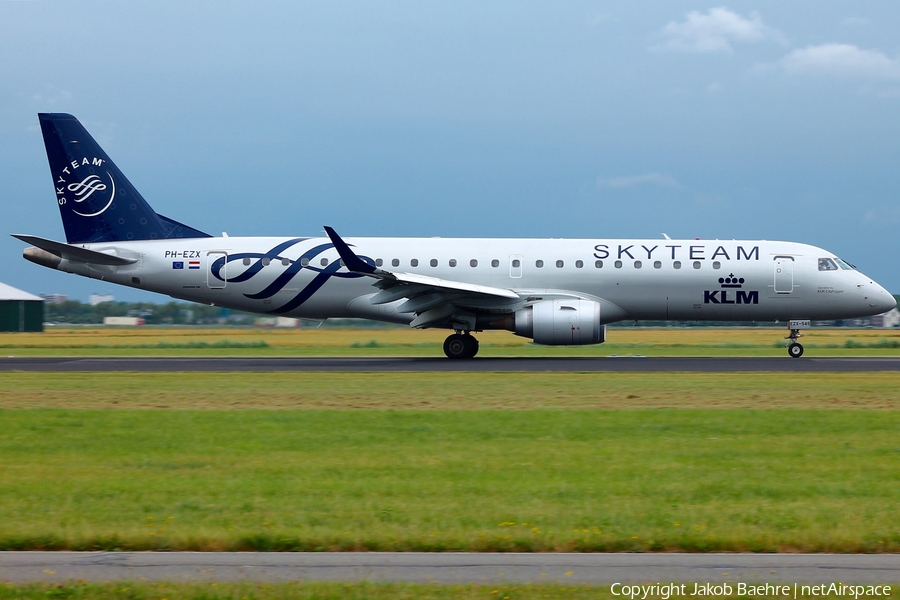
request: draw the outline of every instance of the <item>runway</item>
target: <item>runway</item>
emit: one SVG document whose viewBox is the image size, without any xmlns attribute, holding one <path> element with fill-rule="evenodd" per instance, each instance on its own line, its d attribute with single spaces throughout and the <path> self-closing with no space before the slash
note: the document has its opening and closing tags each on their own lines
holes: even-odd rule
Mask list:
<svg viewBox="0 0 900 600">
<path fill-rule="evenodd" d="M 173 372 L 307 371 L 316 372 L 452 372 L 476 371 L 485 372 L 788 372 L 847 372 L 900 371 L 900 358 L 808 358 L 794 359 L 787 357 L 623 357 L 509 358 L 478 358 L 470 360 L 453 360 L 445 358 L 284 358 L 225 357 L 221 358 L 43 358 L 24 357 L 0 358 L 0 371 L 59 372 L 101 372 L 124 371 L 147 372 Z"/>
<path fill-rule="evenodd" d="M 132 580 L 167 581 L 263 581 L 267 582 L 309 580 L 441 583 L 535 583 L 546 582 L 590 584 L 677 582 L 831 583 L 875 584 L 900 581 L 900 554 L 849 555 L 817 554 L 661 554 L 491 553 L 253 553 L 141 552 L 131 553 L 71 552 L 0 552 L 0 579 L 16 583 L 32 581 L 56 582 L 70 580 L 97 581 Z"/>
</svg>

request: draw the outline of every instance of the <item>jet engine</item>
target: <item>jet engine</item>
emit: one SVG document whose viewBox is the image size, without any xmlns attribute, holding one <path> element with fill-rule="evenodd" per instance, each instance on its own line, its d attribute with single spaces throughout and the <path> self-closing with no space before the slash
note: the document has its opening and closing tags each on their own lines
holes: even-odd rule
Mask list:
<svg viewBox="0 0 900 600">
<path fill-rule="evenodd" d="M 606 336 L 606 326 L 601 324 L 600 313 L 601 306 L 598 302 L 587 300 L 547 300 L 519 310 L 515 314 L 515 334 L 523 337 L 532 338 L 535 343 L 545 345 L 582 345 L 604 343 Z"/>
</svg>

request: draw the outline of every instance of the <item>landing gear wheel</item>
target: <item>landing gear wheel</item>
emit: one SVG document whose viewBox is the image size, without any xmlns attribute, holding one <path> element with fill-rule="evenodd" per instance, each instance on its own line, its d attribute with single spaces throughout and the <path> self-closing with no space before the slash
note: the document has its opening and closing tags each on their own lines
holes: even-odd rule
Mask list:
<svg viewBox="0 0 900 600">
<path fill-rule="evenodd" d="M 789 356 L 793 358 L 799 358 L 803 355 L 804 349 L 802 345 L 796 341 L 802 334 L 799 329 L 790 329 L 790 334 L 785 339 L 791 340 L 790 341 L 787 347 Z"/>
<path fill-rule="evenodd" d="M 446 356 L 453 359 L 466 359 L 474 357 L 478 353 L 479 345 L 477 339 L 467 334 L 453 334 L 447 337 L 443 346 Z"/>
</svg>

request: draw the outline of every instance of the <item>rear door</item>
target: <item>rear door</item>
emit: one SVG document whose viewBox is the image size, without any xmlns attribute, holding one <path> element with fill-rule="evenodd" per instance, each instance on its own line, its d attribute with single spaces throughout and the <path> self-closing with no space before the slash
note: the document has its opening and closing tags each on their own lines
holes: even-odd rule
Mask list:
<svg viewBox="0 0 900 600">
<path fill-rule="evenodd" d="M 207 253 L 207 262 L 208 266 L 207 277 L 207 281 L 209 289 L 222 289 L 226 287 L 227 277 L 227 253 L 224 251 L 211 251 Z"/>
</svg>

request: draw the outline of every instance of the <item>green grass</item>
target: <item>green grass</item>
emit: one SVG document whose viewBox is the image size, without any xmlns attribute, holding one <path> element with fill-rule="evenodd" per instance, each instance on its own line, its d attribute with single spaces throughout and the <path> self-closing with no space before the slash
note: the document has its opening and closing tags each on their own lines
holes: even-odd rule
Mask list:
<svg viewBox="0 0 900 600">
<path fill-rule="evenodd" d="M 236 372 L 80 373 L 0 372 L 0 408 L 52 408 L 221 409 L 267 408 L 272 409 L 419 409 L 448 410 L 512 409 L 749 408 L 847 408 L 900 409 L 900 373 L 670 373 L 493 373 L 489 372 L 407 373 Z"/>
<path fill-rule="evenodd" d="M 182 599 L 187 600 L 379 600 L 456 600 L 604 600 L 623 597 L 621 588 L 617 589 L 617 595 L 612 594 L 609 586 L 545 584 L 443 585 L 426 584 L 299 582 L 271 584 L 245 583 L 153 583 L 132 581 L 100 584 L 78 583 L 13 585 L 0 583 L 0 600 L 25 600 L 55 598 L 70 598 L 80 600 L 156 600 Z M 667 600 L 672 597 L 691 598 L 705 596 L 665 596 L 650 594 L 636 596 L 648 600 Z M 821 598 L 842 598 L 853 597 L 846 594 L 815 596 Z M 737 598 L 736 583 L 731 583 L 734 594 L 716 598 Z M 687 584 L 686 591 L 690 594 L 694 586 Z M 891 594 L 897 589 L 895 585 L 890 587 Z"/>
<path fill-rule="evenodd" d="M 553 584 L 529 585 L 441 585 L 386 583 L 357 583 L 301 582 L 270 584 L 244 583 L 152 583 L 132 581 L 100 584 L 79 583 L 14 585 L 0 583 L 0 600 L 42 600 L 57 598 L 83 600 L 233 600 L 453 600 L 536 600 L 541 599 L 602 600 L 616 597 L 611 594 L 608 586 L 563 585 Z"/>
<path fill-rule="evenodd" d="M 6 409 L 0 417 L 0 549 L 396 550 L 637 551 L 671 550 L 859 552 L 900 551 L 900 441 L 900 412 L 861 410 L 667 410 L 360 410 L 182 410 Z"/>
</svg>

